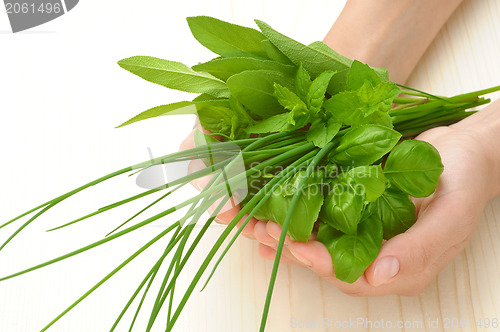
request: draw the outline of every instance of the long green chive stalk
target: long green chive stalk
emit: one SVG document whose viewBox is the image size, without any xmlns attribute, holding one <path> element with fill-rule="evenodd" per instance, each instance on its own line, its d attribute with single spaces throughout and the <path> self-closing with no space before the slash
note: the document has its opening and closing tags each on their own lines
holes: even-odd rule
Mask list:
<svg viewBox="0 0 500 332">
<path fill-rule="evenodd" d="M 500 86 L 450 97 L 439 96 L 390 82 L 387 71 L 345 58 L 320 42 L 304 45 L 276 31 L 264 22 L 256 21 L 260 31 L 201 16 L 187 19 L 195 39 L 220 56 L 190 68 L 181 63 L 149 57 L 133 57 L 119 61 L 120 66 L 146 80 L 171 88 L 199 94 L 195 99 L 159 106 L 144 112 L 121 125 L 171 114 L 197 114 L 201 123 L 211 134 L 195 133 L 195 147 L 130 166 L 109 174 L 44 203 L 0 225 L 0 230 L 31 214 L 35 214 L 16 229 L 1 246 L 0 251 L 33 222 L 54 206 L 86 189 L 121 175 L 134 176 L 152 167 L 201 160 L 206 167 L 130 197 L 120 199 L 93 212 L 49 230 L 54 232 L 137 200 L 154 196 L 151 202 L 106 234 L 104 238 L 61 256 L 0 279 L 2 281 L 30 272 L 90 250 L 182 210 L 184 214 L 132 254 L 42 329 L 46 330 L 129 263 L 162 239 L 169 237 L 164 250 L 133 292 L 109 330 L 121 330 L 120 324 L 126 312 L 138 301 L 129 329 L 134 328 L 144 303 L 151 298 L 153 305 L 145 331 L 151 331 L 160 317 L 166 317 L 166 331 L 172 331 L 184 307 L 214 258 L 218 256 L 202 288 L 206 287 L 223 259 L 252 217 L 282 225 L 259 331 L 265 331 L 271 299 L 286 235 L 297 241 L 307 242 L 312 232 L 329 249 L 337 278 L 350 283 L 355 282 L 377 255 L 383 240 L 407 230 L 416 219 L 415 208 L 409 197 L 426 197 L 434 191 L 443 168 L 438 151 L 428 143 L 412 139 L 425 130 L 454 123 L 475 113 L 471 109 L 490 102 L 483 95 L 500 90 Z M 216 217 L 230 203 L 241 208 L 215 242 L 186 288 L 179 303 L 174 302 L 174 293 L 180 290 L 176 284 L 197 247 Z M 177 195 L 187 183 L 211 175 L 210 180 L 200 193 L 173 206 L 165 205 L 169 198 Z M 403 222 L 385 204 L 388 196 L 407 217 Z M 135 220 L 154 206 L 162 206 L 162 211 L 140 221 Z M 156 292 L 152 290 L 154 280 L 162 279 Z M 205 219 L 203 213 L 215 205 L 215 210 Z M 224 35 L 224 43 L 214 38 L 214 34 Z M 160 269 L 166 265 L 166 273 L 159 277 Z M 199 231 L 194 231 L 197 224 L 203 225 Z M 230 236 L 241 220 L 241 226 Z M 229 243 L 220 250 L 229 236 Z M 360 187 L 364 190 L 358 192 L 352 190 Z"/>
</svg>

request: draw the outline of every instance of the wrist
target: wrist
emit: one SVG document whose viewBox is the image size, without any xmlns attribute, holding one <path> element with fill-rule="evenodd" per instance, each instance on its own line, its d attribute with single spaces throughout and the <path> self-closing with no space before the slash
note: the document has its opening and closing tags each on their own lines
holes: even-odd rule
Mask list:
<svg viewBox="0 0 500 332">
<path fill-rule="evenodd" d="M 324 39 L 324 42 L 337 52 L 352 59 L 356 59 L 374 66 L 388 69 L 392 80 L 399 83 L 404 83 L 440 29 L 462 0 L 437 1 L 433 0 L 349 0 L 338 18 Z"/>
<path fill-rule="evenodd" d="M 476 139 L 488 166 L 486 171 L 490 180 L 488 182 L 488 198 L 492 199 L 500 195 L 500 149 L 498 149 L 498 142 L 500 142 L 500 100 L 499 100 L 483 110 L 453 125 L 453 127 L 467 133 Z"/>
</svg>

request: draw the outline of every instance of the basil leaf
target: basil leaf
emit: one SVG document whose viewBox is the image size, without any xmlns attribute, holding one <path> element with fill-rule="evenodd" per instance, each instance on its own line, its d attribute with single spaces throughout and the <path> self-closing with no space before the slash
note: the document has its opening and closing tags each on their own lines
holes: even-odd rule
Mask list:
<svg viewBox="0 0 500 332">
<path fill-rule="evenodd" d="M 309 92 L 310 87 L 312 82 L 310 77 L 306 70 L 303 67 L 301 62 L 296 73 L 295 82 L 295 89 L 299 97 L 305 102 L 307 102 L 307 95 Z"/>
<path fill-rule="evenodd" d="M 350 126 L 354 126 L 362 124 L 364 120 L 364 115 L 361 109 L 361 105 L 357 96 L 354 92 L 340 92 L 329 99 L 323 103 L 323 107 L 325 108 L 327 113 L 328 113 L 338 121 Z"/>
<path fill-rule="evenodd" d="M 330 117 L 329 119 L 325 120 L 321 119 L 317 119 L 313 122 L 308 130 L 307 135 L 307 140 L 314 143 L 317 146 L 321 148 L 331 141 L 337 134 L 340 129 L 342 124 L 335 121 L 335 119 Z"/>
<path fill-rule="evenodd" d="M 350 166 L 369 165 L 376 161 L 386 154 L 394 147 L 401 137 L 400 133 L 389 128 L 378 125 L 364 125 L 350 130 L 340 139 L 340 143 L 338 147 L 329 154 L 329 159 L 338 164 Z"/>
<path fill-rule="evenodd" d="M 224 82 L 207 73 L 196 72 L 182 63 L 144 56 L 137 56 L 121 60 L 118 63 L 121 67 L 146 80 L 169 88 L 187 92 L 200 93 L 206 93 L 216 97 L 229 97 L 229 92 Z"/>
<path fill-rule="evenodd" d="M 267 58 L 267 55 L 262 46 L 261 42 L 266 39 L 260 32 L 254 29 L 233 24 L 210 17 L 204 16 L 199 16 L 195 17 L 188 17 L 187 21 L 193 35 L 202 45 L 217 54 L 227 57 L 250 57 Z"/>
<path fill-rule="evenodd" d="M 332 180 L 330 193 L 325 197 L 325 201 L 320 214 L 322 220 L 331 226 L 347 234 L 355 234 L 358 224 L 361 220 L 365 196 L 362 193 L 357 191 L 354 183 L 348 179 L 342 178 Z"/>
<path fill-rule="evenodd" d="M 424 141 L 412 140 L 407 140 L 396 146 L 387 159 L 384 170 L 385 174 L 390 181 L 406 193 L 414 197 L 426 197 L 433 193 L 438 183 L 439 178 L 444 168 L 438 151 L 430 144 Z"/>
<path fill-rule="evenodd" d="M 328 70 L 337 71 L 335 78 L 330 83 L 328 91 L 332 95 L 340 91 L 344 90 L 348 70 L 352 61 L 331 50 L 325 43 L 318 42 L 308 46 L 298 42 L 278 32 L 262 21 L 255 20 L 262 32 L 271 42 L 297 66 L 302 63 L 303 67 L 315 78 L 323 72 Z"/>
<path fill-rule="evenodd" d="M 267 55 L 270 59 L 283 64 L 286 65 L 294 65 L 281 51 L 268 40 L 266 39 L 261 42 L 263 48 Z"/>
<path fill-rule="evenodd" d="M 373 202 L 383 194 L 386 188 L 386 179 L 383 171 L 380 165 L 372 166 L 362 166 L 356 167 L 351 169 L 345 174 L 354 180 L 357 184 L 361 186 L 362 190 L 366 196 L 366 201 Z"/>
<path fill-rule="evenodd" d="M 364 85 L 366 81 L 370 82 L 374 86 L 375 86 L 382 82 L 381 78 L 377 74 L 374 69 L 367 65 L 359 61 L 354 60 L 348 73 L 347 78 L 347 83 L 346 90 L 358 90 Z"/>
<path fill-rule="evenodd" d="M 212 132 L 217 133 L 221 133 L 227 135 L 231 135 L 231 131 L 233 122 L 233 118 L 235 115 L 231 108 L 227 106 L 223 106 L 219 103 L 209 102 L 204 103 L 197 103 L 196 106 L 200 123 L 204 128 Z"/>
<path fill-rule="evenodd" d="M 224 81 L 233 75 L 246 70 L 271 70 L 278 71 L 290 76 L 294 75 L 295 71 L 295 67 L 293 66 L 284 65 L 275 61 L 267 60 L 263 60 L 252 58 L 241 58 L 222 58 L 211 60 L 211 61 L 196 65 L 192 67 L 193 70 L 198 71 L 206 72 Z"/>
<path fill-rule="evenodd" d="M 264 118 L 266 118 L 283 112 L 284 110 L 274 95 L 274 82 L 291 89 L 293 86 L 293 79 L 281 72 L 269 70 L 248 70 L 231 76 L 227 81 L 227 85 L 231 93 L 234 97 L 254 114 Z"/>
<path fill-rule="evenodd" d="M 384 82 L 374 86 L 367 80 L 363 85 L 358 91 L 357 95 L 363 112 L 365 116 L 370 114 L 378 110 L 385 112 L 390 111 L 393 100 L 401 91 L 396 84 L 389 82 Z"/>
<path fill-rule="evenodd" d="M 415 206 L 408 195 L 394 188 L 388 188 L 382 195 L 382 196 L 375 201 L 376 208 L 375 212 L 383 224 L 384 239 L 389 239 L 399 234 L 404 232 L 414 224 L 416 220 L 416 210 Z"/>
<path fill-rule="evenodd" d="M 300 197 L 289 225 L 288 232 L 291 239 L 295 241 L 307 242 L 313 230 L 314 225 L 317 220 L 324 198 L 318 185 L 307 186 Z M 271 195 L 268 201 L 263 205 L 267 205 L 264 209 L 260 209 L 260 213 L 265 215 L 266 219 L 281 225 L 285 219 L 288 210 L 293 196 L 283 196 L 279 190 L 275 190 Z"/>
<path fill-rule="evenodd" d="M 292 177 L 290 178 L 278 189 L 282 196 L 290 196 L 294 195 L 301 181 L 305 176 L 306 170 L 301 170 Z M 325 174 L 324 170 L 320 169 L 321 170 L 316 170 L 311 173 L 308 178 L 306 183 L 303 188 L 305 189 L 310 186 L 321 185 L 325 183 Z"/>
<path fill-rule="evenodd" d="M 359 125 L 366 124 L 376 124 L 387 127 L 392 129 L 394 127 L 392 118 L 388 113 L 377 110 L 360 121 Z"/>
<path fill-rule="evenodd" d="M 310 111 L 315 114 L 319 112 L 322 108 L 323 103 L 325 96 L 326 90 L 332 77 L 335 73 L 331 71 L 325 71 L 318 76 L 311 84 L 308 91 L 306 99 L 307 101 L 307 105 Z"/>
<path fill-rule="evenodd" d="M 248 126 L 254 123 L 254 121 L 247 112 L 241 103 L 238 102 L 234 96 L 230 96 L 229 103 L 231 109 L 233 110 L 233 114 L 231 123 L 232 125 L 231 129 L 230 138 L 248 138 L 248 134 L 245 130 Z"/>
<path fill-rule="evenodd" d="M 295 94 L 288 89 L 276 83 L 274 85 L 274 94 L 279 102 L 285 109 L 290 110 L 290 123 L 300 128 L 304 126 L 308 123 L 309 117 L 309 111 L 305 103 Z"/>
<path fill-rule="evenodd" d="M 356 233 L 351 235 L 347 234 L 342 234 L 332 229 L 327 224 L 321 223 L 318 231 L 318 240 L 326 246 L 332 258 L 336 278 L 345 282 L 354 283 L 364 272 L 375 259 L 380 251 L 382 243 L 382 222 L 372 214 L 359 224 Z"/>
<path fill-rule="evenodd" d="M 338 120 L 343 122 L 348 125 L 355 126 L 367 123 L 380 123 L 388 127 L 392 126 L 392 121 L 389 116 L 383 116 L 380 112 L 384 113 L 390 111 L 393 99 L 402 91 L 394 83 L 386 82 L 381 83 L 373 87 L 369 81 L 365 81 L 359 90 L 342 92 L 333 96 L 328 100 L 323 105 L 327 111 Z M 371 116 L 374 112 L 378 112 L 375 116 Z"/>
</svg>

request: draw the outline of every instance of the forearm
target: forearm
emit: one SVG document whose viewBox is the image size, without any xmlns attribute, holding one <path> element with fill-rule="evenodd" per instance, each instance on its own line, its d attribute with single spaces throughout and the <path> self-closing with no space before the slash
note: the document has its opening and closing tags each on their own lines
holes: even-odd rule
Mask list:
<svg viewBox="0 0 500 332">
<path fill-rule="evenodd" d="M 373 66 L 387 68 L 389 71 L 391 80 L 400 83 L 405 82 L 430 44 L 444 24 L 458 6 L 463 0 L 349 0 L 342 12 L 324 39 L 325 43 L 338 52 L 350 58 L 359 60 Z"/>
<path fill-rule="evenodd" d="M 493 198 L 500 195 L 500 115 L 500 100 L 498 100 L 475 114 L 451 126 L 451 127 L 462 130 L 466 133 L 468 133 L 479 141 L 484 150 L 484 154 L 490 167 L 488 169 L 491 180 L 488 184 L 490 192 L 488 194 L 489 198 Z M 477 174 L 471 174 L 471 176 L 477 176 Z"/>
</svg>

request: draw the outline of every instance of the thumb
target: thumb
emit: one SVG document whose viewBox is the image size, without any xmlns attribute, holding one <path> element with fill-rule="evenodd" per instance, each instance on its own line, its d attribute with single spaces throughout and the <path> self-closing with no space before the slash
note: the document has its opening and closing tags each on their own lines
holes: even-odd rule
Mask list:
<svg viewBox="0 0 500 332">
<path fill-rule="evenodd" d="M 397 235 L 384 243 L 378 256 L 365 272 L 366 279 L 372 286 L 378 286 L 400 280 L 410 280 L 417 279 L 416 274 L 424 274 L 434 277 L 441 267 L 436 262 L 442 255 L 452 250 L 456 251 L 455 255 L 448 255 L 450 260 L 459 252 L 472 233 L 476 225 L 482 210 L 481 206 L 465 193 L 456 192 L 425 199 L 420 209 L 416 223 L 404 233 Z"/>
</svg>

